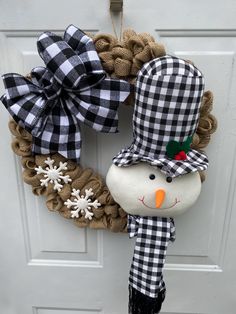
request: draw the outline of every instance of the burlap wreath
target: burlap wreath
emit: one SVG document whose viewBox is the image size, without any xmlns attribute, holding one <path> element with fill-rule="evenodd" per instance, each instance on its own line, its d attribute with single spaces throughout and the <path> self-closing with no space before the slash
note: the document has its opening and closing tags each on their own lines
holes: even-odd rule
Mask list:
<svg viewBox="0 0 236 314">
<path fill-rule="evenodd" d="M 32 186 L 32 190 L 35 195 L 44 195 L 46 198 L 46 205 L 49 210 L 57 212 L 64 217 L 69 219 L 73 219 L 76 225 L 80 227 L 88 227 L 98 229 L 109 229 L 114 232 L 126 232 L 127 216 L 123 209 L 113 199 L 101 175 L 94 172 L 93 169 L 87 168 L 83 169 L 80 165 L 57 154 L 50 155 L 51 159 L 55 160 L 55 165 L 58 166 L 60 161 L 67 161 L 67 169 L 64 174 L 69 175 L 72 181 L 64 185 L 60 193 L 54 190 L 52 184 L 47 187 L 41 185 L 42 175 L 36 173 L 35 168 L 39 166 L 45 168 L 45 161 L 49 155 L 38 155 L 34 156 L 31 155 L 31 144 L 32 140 L 31 135 L 18 125 L 12 119 L 9 123 L 9 128 L 13 136 L 12 148 L 15 154 L 21 157 L 21 161 L 23 168 L 23 178 L 24 182 Z M 96 49 L 102 62 L 103 67 L 110 76 L 124 79 L 134 83 L 137 73 L 144 64 L 154 58 L 163 56 L 166 54 L 164 46 L 156 42 L 150 34 L 144 33 L 137 34 L 132 30 L 126 30 L 123 34 L 123 39 L 120 43 L 114 36 L 107 34 L 100 34 L 93 37 Z M 213 134 L 217 127 L 217 122 L 215 118 L 211 113 L 213 104 L 213 96 L 211 91 L 206 91 L 204 94 L 201 107 L 199 125 L 193 139 L 192 148 L 199 150 L 204 149 L 210 141 L 212 132 Z M 78 218 L 71 218 L 71 210 L 66 207 L 63 203 L 71 196 L 72 188 L 79 189 L 83 195 L 86 189 L 93 188 L 94 196 L 102 206 L 92 210 L 94 215 L 92 220 L 86 219 L 82 216 Z M 132 94 L 127 101 L 127 105 L 133 103 Z M 200 173 L 203 182 L 205 178 L 205 173 Z"/>
</svg>

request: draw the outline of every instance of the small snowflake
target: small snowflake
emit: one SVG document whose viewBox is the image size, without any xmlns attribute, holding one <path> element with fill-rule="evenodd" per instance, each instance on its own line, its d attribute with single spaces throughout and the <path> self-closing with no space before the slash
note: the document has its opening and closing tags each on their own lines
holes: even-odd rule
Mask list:
<svg viewBox="0 0 236 314">
<path fill-rule="evenodd" d="M 73 189 L 71 195 L 76 197 L 74 199 L 72 202 L 69 198 L 64 204 L 69 208 L 73 207 L 76 210 L 71 210 L 71 217 L 74 218 L 79 218 L 79 213 L 85 214 L 85 218 L 91 220 L 93 215 L 95 215 L 90 211 L 92 206 L 96 209 L 101 205 L 97 200 L 91 201 L 90 196 L 94 195 L 93 191 L 92 193 L 92 188 L 89 189 L 85 189 L 85 196 L 83 195 L 80 196 L 80 190 Z"/>
<path fill-rule="evenodd" d="M 67 170 L 67 162 L 64 163 L 60 162 L 59 167 L 53 165 L 55 161 L 49 157 L 43 162 L 49 166 L 45 168 L 47 169 L 44 169 L 40 166 L 35 168 L 37 174 L 44 174 L 44 178 L 46 179 L 40 179 L 41 185 L 42 186 L 48 186 L 48 183 L 54 184 L 54 190 L 56 190 L 60 192 L 63 186 L 60 182 L 62 181 L 66 183 L 73 181 L 71 180 L 69 175 L 63 175 L 63 170 Z"/>
</svg>

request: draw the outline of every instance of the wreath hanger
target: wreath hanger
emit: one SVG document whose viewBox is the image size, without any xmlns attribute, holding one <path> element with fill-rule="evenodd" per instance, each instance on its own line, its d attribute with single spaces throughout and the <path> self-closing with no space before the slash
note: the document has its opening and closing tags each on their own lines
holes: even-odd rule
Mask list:
<svg viewBox="0 0 236 314">
<path fill-rule="evenodd" d="M 110 0 L 110 10 L 114 12 L 118 12 L 123 11 L 123 0 Z"/>
</svg>

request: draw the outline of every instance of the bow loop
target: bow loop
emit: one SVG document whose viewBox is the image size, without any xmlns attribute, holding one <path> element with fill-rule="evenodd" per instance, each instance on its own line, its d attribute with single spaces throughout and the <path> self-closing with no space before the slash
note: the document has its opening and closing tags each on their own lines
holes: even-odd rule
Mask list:
<svg viewBox="0 0 236 314">
<path fill-rule="evenodd" d="M 70 25 L 66 30 L 64 36 L 65 41 L 69 44 L 78 55 L 82 61 L 84 65 L 86 74 L 81 80 L 80 85 L 80 91 L 83 91 L 96 85 L 104 79 L 106 75 L 104 69 L 103 69 L 98 55 L 96 51 L 95 46 L 91 38 L 89 37 L 80 30 L 73 25 Z"/>
<path fill-rule="evenodd" d="M 44 32 L 39 38 L 37 43 L 38 49 L 39 54 L 44 61 L 47 68 L 52 72 L 54 77 L 60 85 L 66 88 L 72 89 L 76 86 L 77 87 L 81 78 L 85 75 L 85 69 L 84 65 L 82 61 L 69 45 L 58 36 L 54 34 L 49 32 Z"/>
<path fill-rule="evenodd" d="M 64 35 L 64 39 L 50 32 L 43 33 L 39 38 L 37 44 L 39 54 L 44 61 L 47 67 L 53 74 L 58 83 L 62 85 L 65 89 L 74 91 L 77 90 L 82 91 L 93 87 L 105 78 L 105 73 L 102 67 L 98 56 L 95 50 L 95 48 L 91 39 L 78 29 L 72 25 L 67 28 Z"/>
</svg>

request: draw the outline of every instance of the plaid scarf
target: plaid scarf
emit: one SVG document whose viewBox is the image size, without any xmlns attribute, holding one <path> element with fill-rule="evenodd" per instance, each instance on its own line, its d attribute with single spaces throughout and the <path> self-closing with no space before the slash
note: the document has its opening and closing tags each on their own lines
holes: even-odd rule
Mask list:
<svg viewBox="0 0 236 314">
<path fill-rule="evenodd" d="M 146 296 L 148 301 L 143 303 L 147 311 L 147 304 L 153 303 L 156 307 L 156 300 L 158 300 L 158 306 L 159 310 L 165 296 L 165 285 L 162 272 L 164 266 L 167 248 L 169 241 L 175 241 L 175 228 L 173 218 L 157 217 L 145 217 L 128 215 L 128 231 L 130 238 L 137 236 L 135 247 L 132 264 L 130 269 L 129 284 L 132 289 L 132 295 L 130 299 L 130 314 L 141 313 L 140 310 L 136 312 L 133 308 L 137 306 L 136 302 L 140 302 L 141 298 L 146 299 L 142 295 Z M 133 295 L 138 294 L 138 296 L 134 302 L 132 300 Z M 157 312 L 150 312 L 151 313 L 159 313 Z"/>
<path fill-rule="evenodd" d="M 63 38 L 50 32 L 43 33 L 39 38 L 37 43 L 38 51 L 46 66 L 34 68 L 30 74 L 31 80 L 18 74 L 12 73 L 3 75 L 3 81 L 7 92 L 1 98 L 3 103 L 16 122 L 33 135 L 32 153 L 37 154 L 47 154 L 57 152 L 65 157 L 79 162 L 81 146 L 80 121 L 97 131 L 104 132 L 117 132 L 118 121 L 117 110 L 120 103 L 124 101 L 130 91 L 130 85 L 125 81 L 107 78 L 97 54 L 92 40 L 79 29 L 71 24 L 65 31 Z"/>
</svg>

